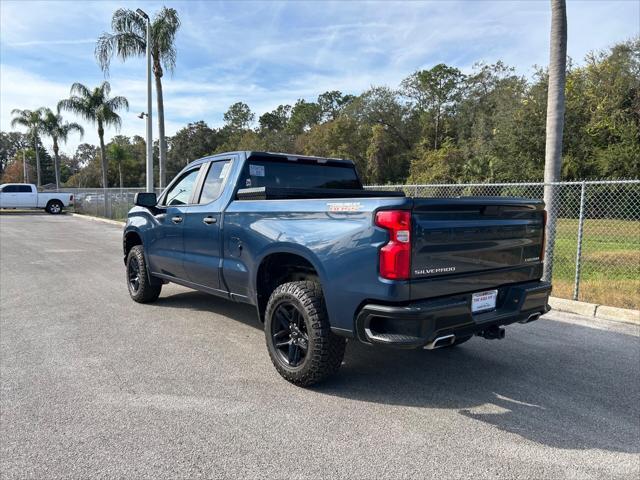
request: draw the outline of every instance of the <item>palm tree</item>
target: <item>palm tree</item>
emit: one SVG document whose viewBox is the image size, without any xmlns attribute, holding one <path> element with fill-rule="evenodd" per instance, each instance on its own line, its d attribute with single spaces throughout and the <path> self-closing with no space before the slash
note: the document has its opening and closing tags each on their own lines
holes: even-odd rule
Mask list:
<svg viewBox="0 0 640 480">
<path fill-rule="evenodd" d="M 122 191 L 123 185 L 122 163 L 129 159 L 128 151 L 125 146 L 114 141 L 114 142 L 109 145 L 108 149 L 110 158 L 117 163 L 118 167 L 119 186 Z"/>
<path fill-rule="evenodd" d="M 36 110 L 26 110 L 15 109 L 11 112 L 14 117 L 11 122 L 11 127 L 22 126 L 28 128 L 28 134 L 33 139 L 36 156 L 37 187 L 41 187 L 41 172 L 39 150 L 38 146 L 39 142 L 39 135 L 43 129 L 45 111 L 42 107 Z"/>
<path fill-rule="evenodd" d="M 560 181 L 562 162 L 562 147 L 565 105 L 566 61 L 567 39 L 567 27 L 566 4 L 565 0 L 551 0 L 551 17 L 549 80 L 547 106 L 544 180 L 545 184 L 544 197 L 548 214 L 545 253 L 545 268 L 543 277 L 547 281 L 551 280 L 553 265 L 553 248 L 556 230 L 557 204 L 556 186 L 549 183 Z"/>
<path fill-rule="evenodd" d="M 43 133 L 51 138 L 53 142 L 55 179 L 56 189 L 60 189 L 60 173 L 59 150 L 59 141 L 65 143 L 68 139 L 69 134 L 75 132 L 79 133 L 81 138 L 84 134 L 84 129 L 78 123 L 72 122 L 71 123 L 64 121 L 59 111 L 55 114 L 47 107 L 44 111 L 44 116 Z"/>
<path fill-rule="evenodd" d="M 104 131 L 105 127 L 114 126 L 117 130 L 121 125 L 121 117 L 115 112 L 123 108 L 128 109 L 129 105 L 127 99 L 122 96 L 117 96 L 109 98 L 111 88 L 109 82 L 105 81 L 98 87 L 91 90 L 80 83 L 75 83 L 71 86 L 70 93 L 70 98 L 62 100 L 58 103 L 58 110 L 65 110 L 77 114 L 86 120 L 97 125 L 100 147 L 102 171 L 102 184 L 105 189 L 108 187 L 108 164 L 106 156 L 104 140 Z"/>
<path fill-rule="evenodd" d="M 180 26 L 180 22 L 176 9 L 163 7 L 154 17 L 151 23 L 151 51 L 155 80 L 157 100 L 159 139 L 159 176 L 160 188 L 166 184 L 166 168 L 167 146 L 165 137 L 163 91 L 162 84 L 163 68 L 171 72 L 175 69 L 176 59 L 175 36 Z M 112 16 L 112 33 L 105 32 L 98 39 L 95 50 L 95 56 L 102 70 L 107 74 L 114 53 L 124 61 L 131 57 L 146 56 L 146 21 L 133 10 L 125 9 L 118 9 Z"/>
</svg>

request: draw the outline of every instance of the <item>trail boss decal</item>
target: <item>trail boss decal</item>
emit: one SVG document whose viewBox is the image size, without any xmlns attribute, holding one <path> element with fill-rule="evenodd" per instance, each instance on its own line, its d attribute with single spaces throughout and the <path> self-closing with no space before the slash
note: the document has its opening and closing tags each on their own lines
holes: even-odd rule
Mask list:
<svg viewBox="0 0 640 480">
<path fill-rule="evenodd" d="M 333 203 L 327 203 L 328 208 L 330 212 L 356 212 L 362 210 L 362 204 L 359 202 L 337 202 Z"/>
</svg>

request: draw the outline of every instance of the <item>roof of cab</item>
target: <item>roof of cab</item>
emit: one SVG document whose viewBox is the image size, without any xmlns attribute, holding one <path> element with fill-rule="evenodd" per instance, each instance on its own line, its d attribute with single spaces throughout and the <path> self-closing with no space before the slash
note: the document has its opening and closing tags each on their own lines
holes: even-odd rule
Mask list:
<svg viewBox="0 0 640 480">
<path fill-rule="evenodd" d="M 194 165 L 206 162 L 214 159 L 237 154 L 244 154 L 248 158 L 254 156 L 278 158 L 280 159 L 285 158 L 294 161 L 297 159 L 314 160 L 323 163 L 328 161 L 337 162 L 354 165 L 354 162 L 350 160 L 344 159 L 325 157 L 300 155 L 296 154 L 271 152 L 255 151 L 235 151 L 231 152 L 226 152 L 205 157 L 195 160 L 189 164 Z"/>
</svg>

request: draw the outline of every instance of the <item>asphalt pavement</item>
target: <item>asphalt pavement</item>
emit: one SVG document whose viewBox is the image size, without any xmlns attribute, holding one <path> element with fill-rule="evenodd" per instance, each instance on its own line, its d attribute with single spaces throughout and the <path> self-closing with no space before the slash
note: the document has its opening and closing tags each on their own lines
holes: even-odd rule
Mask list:
<svg viewBox="0 0 640 480">
<path fill-rule="evenodd" d="M 254 309 L 168 284 L 156 304 L 142 305 L 130 301 L 126 287 L 119 227 L 62 215 L 0 214 L 0 478 L 7 478 L 430 478 L 640 478 L 640 327 L 552 312 L 535 323 L 508 327 L 505 341 L 474 339 L 455 349 L 430 351 L 397 351 L 349 343 L 343 367 L 335 378 L 308 390 L 285 383 L 272 367 Z"/>
</svg>

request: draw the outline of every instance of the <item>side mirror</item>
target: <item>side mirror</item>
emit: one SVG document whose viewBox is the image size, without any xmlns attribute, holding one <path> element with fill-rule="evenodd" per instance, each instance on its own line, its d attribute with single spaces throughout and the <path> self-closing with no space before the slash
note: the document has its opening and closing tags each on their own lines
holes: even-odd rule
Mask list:
<svg viewBox="0 0 640 480">
<path fill-rule="evenodd" d="M 149 208 L 155 207 L 157 204 L 157 197 L 155 193 L 142 192 L 140 193 L 136 193 L 134 199 L 134 205 Z"/>
</svg>

